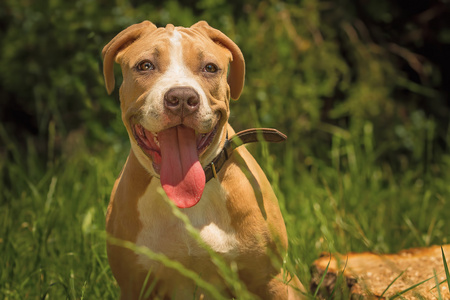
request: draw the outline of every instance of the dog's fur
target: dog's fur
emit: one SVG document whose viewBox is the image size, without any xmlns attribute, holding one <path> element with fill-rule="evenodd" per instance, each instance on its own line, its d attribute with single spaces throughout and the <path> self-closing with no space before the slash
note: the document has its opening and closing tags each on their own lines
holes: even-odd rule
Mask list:
<svg viewBox="0 0 450 300">
<path fill-rule="evenodd" d="M 106 226 L 108 234 L 115 238 L 148 247 L 151 251 L 162 254 L 181 263 L 215 286 L 226 296 L 235 297 L 226 285 L 205 249 L 199 246 L 179 219 L 173 215 L 171 206 L 165 201 L 161 191 L 161 173 L 164 168 L 157 155 L 159 143 L 150 141 L 151 137 L 162 139 L 164 130 L 175 127 L 195 133 L 197 143 L 204 137 L 210 137 L 206 147 L 199 152 L 199 162 L 203 167 L 209 164 L 223 147 L 227 137 L 235 133 L 228 123 L 230 98 L 238 99 L 243 88 L 245 63 L 241 51 L 231 39 L 202 21 L 189 28 L 169 26 L 158 28 L 149 21 L 131 26 L 121 32 L 103 49 L 105 82 L 109 93 L 114 89 L 113 60 L 121 65 L 123 77 L 120 93 L 122 117 L 130 138 L 131 150 L 124 167 L 114 186 L 107 213 Z M 282 269 L 281 262 L 288 245 L 285 226 L 276 197 L 265 175 L 255 160 L 244 147 L 238 147 L 215 178 L 206 183 L 201 198 L 192 198 L 192 202 L 175 202 L 182 210 L 199 233 L 204 242 L 227 261 L 236 263 L 239 277 L 246 285 L 249 291 L 263 299 L 295 299 L 301 296 L 298 290 L 302 289 L 300 282 Z M 120 246 L 108 243 L 107 251 L 111 268 L 121 289 L 122 299 L 137 299 L 142 290 L 154 283 L 151 298 L 191 299 L 198 296 L 209 298 L 208 293 L 196 287 L 194 283 L 174 270 L 158 262 Z M 175 110 L 173 106 L 178 105 L 178 98 L 170 99 L 171 90 L 180 87 L 187 88 L 193 96 Z M 150 270 L 150 276 L 147 286 L 143 287 L 144 281 Z"/>
</svg>

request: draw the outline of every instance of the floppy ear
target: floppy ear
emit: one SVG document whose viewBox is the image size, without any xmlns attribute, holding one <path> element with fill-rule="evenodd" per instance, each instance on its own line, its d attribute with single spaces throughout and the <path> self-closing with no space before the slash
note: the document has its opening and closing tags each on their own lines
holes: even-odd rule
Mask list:
<svg viewBox="0 0 450 300">
<path fill-rule="evenodd" d="M 237 100 L 241 94 L 244 85 L 245 77 L 245 63 L 243 55 L 241 51 L 237 45 L 233 41 L 220 31 L 209 26 L 206 21 L 201 21 L 191 26 L 193 28 L 199 29 L 206 33 L 207 36 L 215 42 L 226 48 L 230 51 L 232 55 L 232 59 L 230 67 L 230 71 L 228 77 L 228 83 L 230 87 L 231 97 L 232 99 Z"/>
<path fill-rule="evenodd" d="M 116 36 L 104 47 L 102 51 L 103 63 L 103 73 L 106 87 L 108 94 L 111 94 L 114 89 L 115 85 L 114 72 L 114 61 L 116 57 L 119 52 L 139 38 L 143 31 L 147 29 L 156 29 L 155 25 L 149 21 L 144 21 L 144 22 L 137 24 L 132 25 L 122 31 Z"/>
</svg>

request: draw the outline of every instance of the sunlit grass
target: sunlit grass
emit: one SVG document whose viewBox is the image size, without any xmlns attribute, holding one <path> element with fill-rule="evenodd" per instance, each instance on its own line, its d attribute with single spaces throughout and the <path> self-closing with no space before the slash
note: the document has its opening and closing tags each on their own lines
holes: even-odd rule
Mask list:
<svg viewBox="0 0 450 300">
<path fill-rule="evenodd" d="M 370 127 L 362 139 L 352 139 L 350 135 L 334 135 L 329 151 L 331 160 L 325 161 L 312 156 L 298 162 L 295 144 L 250 146 L 267 174 L 278 196 L 287 227 L 290 244 L 289 253 L 284 266 L 297 275 L 305 286 L 309 286 L 311 264 L 323 252 L 373 251 L 381 253 L 395 252 L 402 248 L 448 243 L 448 229 L 450 225 L 450 211 L 446 202 L 450 193 L 445 177 L 428 180 L 421 175 L 420 168 L 408 168 L 401 172 L 395 171 L 388 163 L 378 163 L 376 156 L 377 145 L 371 145 Z M 70 154 L 54 154 L 49 162 L 38 157 L 31 143 L 25 143 L 25 151 L 1 129 L 1 139 L 8 151 L 0 154 L 0 249 L 1 253 L 0 294 L 2 299 L 117 299 L 119 291 L 110 271 L 106 255 L 104 230 L 105 214 L 112 185 L 126 158 L 128 146 L 115 145 L 94 151 L 81 146 Z M 246 293 L 232 266 L 226 266 L 216 254 L 209 252 L 230 287 L 244 297 Z M 273 147 L 284 147 L 284 157 L 274 157 Z M 177 216 L 183 220 L 183 211 L 174 210 Z M 202 285 L 208 280 L 200 278 Z M 190 233 L 197 236 L 192 227 Z M 336 295 L 341 292 L 337 286 Z M 125 247 L 135 248 L 132 244 Z"/>
</svg>

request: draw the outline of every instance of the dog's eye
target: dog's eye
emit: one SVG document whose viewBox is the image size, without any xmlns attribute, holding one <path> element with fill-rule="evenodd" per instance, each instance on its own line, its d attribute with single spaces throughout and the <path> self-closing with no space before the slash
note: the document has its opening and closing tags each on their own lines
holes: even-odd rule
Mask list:
<svg viewBox="0 0 450 300">
<path fill-rule="evenodd" d="M 142 71 L 154 70 L 155 68 L 155 66 L 151 63 L 153 62 L 147 61 L 142 61 L 136 66 L 137 70 Z"/>
<path fill-rule="evenodd" d="M 218 71 L 218 67 L 214 64 L 210 63 L 206 65 L 203 70 L 205 72 L 212 73 L 216 73 Z"/>
</svg>

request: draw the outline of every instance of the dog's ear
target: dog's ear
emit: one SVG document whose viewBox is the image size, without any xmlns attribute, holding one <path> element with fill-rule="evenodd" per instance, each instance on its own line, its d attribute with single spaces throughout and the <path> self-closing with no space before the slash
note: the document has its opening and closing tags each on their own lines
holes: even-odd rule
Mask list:
<svg viewBox="0 0 450 300">
<path fill-rule="evenodd" d="M 117 35 L 104 47 L 102 51 L 103 63 L 103 73 L 106 87 L 108 94 L 111 94 L 114 89 L 115 85 L 114 72 L 114 62 L 116 57 L 119 52 L 125 48 L 138 39 L 144 30 L 153 29 L 157 28 L 154 24 L 149 21 L 144 21 L 144 22 L 137 24 L 132 25 L 122 31 Z"/>
<path fill-rule="evenodd" d="M 220 31 L 209 26 L 206 21 L 201 21 L 191 26 L 191 28 L 199 29 L 206 33 L 208 37 L 215 42 L 226 48 L 230 51 L 232 55 L 232 59 L 230 67 L 230 71 L 228 77 L 228 83 L 230 87 L 231 97 L 232 99 L 237 100 L 241 94 L 244 85 L 245 75 L 245 63 L 243 55 L 241 51 L 237 45 L 228 37 Z"/>
</svg>

